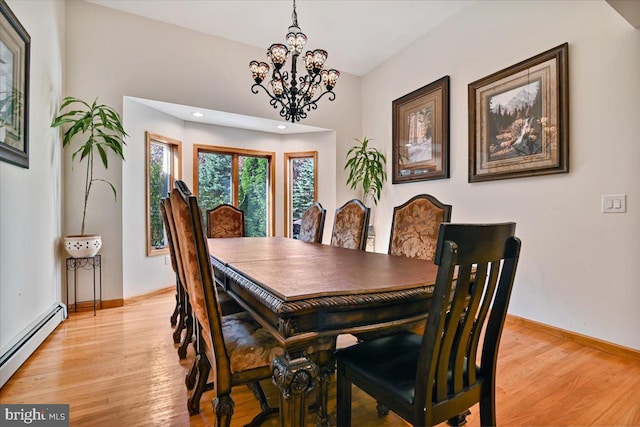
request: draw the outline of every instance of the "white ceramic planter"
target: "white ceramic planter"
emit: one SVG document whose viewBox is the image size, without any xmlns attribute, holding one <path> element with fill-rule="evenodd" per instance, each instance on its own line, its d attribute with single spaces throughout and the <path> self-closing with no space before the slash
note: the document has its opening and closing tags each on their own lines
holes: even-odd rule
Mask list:
<svg viewBox="0 0 640 427">
<path fill-rule="evenodd" d="M 64 245 L 67 252 L 71 257 L 76 258 L 92 257 L 96 255 L 102 246 L 102 240 L 100 235 L 86 235 L 82 236 L 78 235 L 73 235 L 64 237 Z"/>
</svg>

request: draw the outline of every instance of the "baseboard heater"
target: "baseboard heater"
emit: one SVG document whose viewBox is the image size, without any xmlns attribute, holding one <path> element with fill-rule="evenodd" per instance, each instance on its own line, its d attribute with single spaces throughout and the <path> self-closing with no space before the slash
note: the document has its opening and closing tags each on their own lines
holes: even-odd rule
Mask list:
<svg viewBox="0 0 640 427">
<path fill-rule="evenodd" d="M 0 387 L 2 387 L 9 379 L 59 324 L 66 318 L 67 310 L 66 306 L 62 303 L 56 303 L 42 316 L 28 327 L 18 336 L 22 336 L 0 356 Z"/>
</svg>

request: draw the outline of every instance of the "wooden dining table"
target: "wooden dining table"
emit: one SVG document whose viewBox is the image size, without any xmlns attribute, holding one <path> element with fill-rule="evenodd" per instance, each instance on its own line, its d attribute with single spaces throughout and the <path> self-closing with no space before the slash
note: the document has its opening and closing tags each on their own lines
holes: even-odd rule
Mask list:
<svg viewBox="0 0 640 427">
<path fill-rule="evenodd" d="M 276 338 L 286 351 L 285 356 L 277 358 L 272 362 L 273 380 L 280 391 L 280 423 L 285 426 L 306 426 L 307 405 L 306 399 L 310 390 L 317 387 L 318 404 L 317 423 L 326 426 L 329 421 L 327 410 L 328 388 L 335 364 L 333 355 L 338 335 L 370 333 L 411 324 L 425 319 L 437 273 L 437 266 L 428 261 L 335 247 L 279 237 L 209 239 L 208 244 L 217 284 L 222 287 L 266 329 Z"/>
</svg>

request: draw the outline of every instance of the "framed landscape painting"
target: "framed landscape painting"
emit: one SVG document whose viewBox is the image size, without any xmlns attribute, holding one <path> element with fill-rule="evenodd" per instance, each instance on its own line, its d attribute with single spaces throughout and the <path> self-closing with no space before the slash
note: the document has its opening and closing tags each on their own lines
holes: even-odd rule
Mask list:
<svg viewBox="0 0 640 427">
<path fill-rule="evenodd" d="M 568 59 L 568 43 L 557 47 L 472 83 L 468 85 L 469 110 L 469 182 L 475 182 L 569 172 Z"/>
<path fill-rule="evenodd" d="M 30 50 L 30 37 L 7 5 L 4 0 L 0 0 L 0 160 L 8 162 L 25 168 L 29 168 L 28 123 L 29 68 Z"/>
<path fill-rule="evenodd" d="M 393 173 L 392 180 L 393 184 L 415 181 L 449 178 L 449 75 L 442 78 L 393 101 L 392 106 L 393 113 L 392 120 L 393 133 L 392 138 L 392 165 Z"/>
</svg>

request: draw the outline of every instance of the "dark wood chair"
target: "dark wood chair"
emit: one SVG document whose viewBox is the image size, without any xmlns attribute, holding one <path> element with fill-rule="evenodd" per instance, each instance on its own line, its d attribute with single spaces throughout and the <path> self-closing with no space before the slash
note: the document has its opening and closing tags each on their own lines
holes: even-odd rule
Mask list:
<svg viewBox="0 0 640 427">
<path fill-rule="evenodd" d="M 360 200 L 354 199 L 347 202 L 342 206 L 336 209 L 331 239 L 331 246 L 341 247 L 351 249 L 365 250 L 367 241 L 370 212 L 370 208 L 366 207 Z"/>
<path fill-rule="evenodd" d="M 228 204 L 222 204 L 206 211 L 207 225 L 207 237 L 212 238 L 221 238 L 244 237 L 245 233 L 244 222 L 244 212 L 240 209 Z"/>
<path fill-rule="evenodd" d="M 245 384 L 250 386 L 261 400 L 262 412 L 255 418 L 253 423 L 259 423 L 267 414 L 274 413 L 278 409 L 270 408 L 258 382 L 272 377 L 270 361 L 278 356 L 283 355 L 284 351 L 270 333 L 264 329 L 246 312 L 237 313 L 223 317 L 220 311 L 218 296 L 201 214 L 196 197 L 192 195 L 182 181 L 176 181 L 176 187 L 170 195 L 172 209 L 176 227 L 176 233 L 181 249 L 181 257 L 192 308 L 199 327 L 197 347 L 198 378 L 196 387 L 188 401 L 188 408 L 191 415 L 199 412 L 200 397 L 206 389 L 215 388 L 216 394 L 213 403 L 217 426 L 229 426 L 234 410 L 234 403 L 231 397 L 231 391 L 234 386 Z M 214 383 L 208 382 L 210 372 Z"/>
<path fill-rule="evenodd" d="M 444 204 L 431 195 L 422 194 L 413 197 L 402 205 L 394 207 L 388 253 L 392 255 L 405 256 L 411 258 L 416 258 L 433 261 L 435 254 L 440 223 L 451 221 L 452 206 Z"/>
<path fill-rule="evenodd" d="M 300 227 L 299 240 L 314 243 L 321 243 L 322 241 L 324 227 L 326 214 L 326 209 L 324 209 L 320 203 L 316 202 L 305 211 L 301 219 Z"/>
<path fill-rule="evenodd" d="M 495 377 L 499 344 L 514 280 L 521 244 L 514 235 L 515 223 L 486 225 L 456 224 L 441 224 L 435 258 L 435 262 L 439 267 L 424 334 L 420 336 L 409 332 L 404 332 L 354 345 L 337 351 L 337 426 L 351 426 L 351 388 L 353 383 L 413 425 L 434 425 L 447 420 L 456 425 L 463 423 L 470 407 L 480 402 L 480 425 L 496 425 L 495 402 Z M 479 367 L 476 365 L 479 342 L 485 328 Z M 471 271 L 475 266 L 475 281 Z"/>
</svg>

